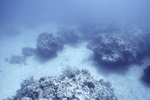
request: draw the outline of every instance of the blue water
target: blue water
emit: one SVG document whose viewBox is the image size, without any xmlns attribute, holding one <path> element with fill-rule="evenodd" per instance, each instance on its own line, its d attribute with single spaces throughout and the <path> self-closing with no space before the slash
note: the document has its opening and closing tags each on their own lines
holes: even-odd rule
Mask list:
<svg viewBox="0 0 150 100">
<path fill-rule="evenodd" d="M 128 0 L 124 1 L 116 0 L 76 0 L 36 0 L 0 0 L 0 100 L 2 100 L 15 95 L 17 90 L 20 89 L 20 83 L 27 78 L 31 77 L 31 76 L 38 80 L 42 77 L 47 76 L 59 76 L 65 68 L 70 67 L 80 69 L 87 69 L 96 80 L 103 79 L 110 82 L 114 91 L 116 97 L 120 100 L 150 100 L 150 90 L 149 81 L 150 74 L 148 71 L 147 77 L 144 71 L 150 64 L 149 60 L 150 58 L 150 11 L 149 13 L 150 5 L 150 0 Z M 50 34 L 45 36 L 40 38 L 41 33 Z M 141 78 L 145 75 L 146 79 L 146 81 Z M 27 52 L 22 50 L 27 47 Z"/>
</svg>

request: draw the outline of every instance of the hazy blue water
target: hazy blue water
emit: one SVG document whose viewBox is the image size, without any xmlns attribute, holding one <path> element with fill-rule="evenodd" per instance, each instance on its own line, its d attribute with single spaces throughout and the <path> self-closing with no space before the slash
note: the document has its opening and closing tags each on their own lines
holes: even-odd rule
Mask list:
<svg viewBox="0 0 150 100">
<path fill-rule="evenodd" d="M 27 46 L 36 47 L 36 40 L 39 34 L 43 32 L 55 32 L 58 25 L 58 29 L 61 27 L 67 27 L 85 25 L 94 24 L 92 25 L 98 24 L 102 24 L 107 25 L 107 23 L 124 23 L 128 23 L 136 25 L 140 27 L 145 27 L 150 24 L 150 0 L 90 0 L 0 0 L 0 44 L 2 44 L 1 48 L 0 57 L 1 55 L 0 62 L 0 72 L 1 76 L 0 82 L 1 86 L 5 86 L 2 81 L 5 77 L 18 74 L 20 70 L 21 71 L 26 70 L 25 73 L 35 70 L 40 71 L 42 67 L 35 69 L 31 71 L 29 69 L 35 62 L 30 62 L 36 59 L 29 61 L 29 65 L 27 69 L 24 66 L 22 70 L 19 66 L 10 65 L 3 60 L 8 57 L 9 57 L 13 54 L 21 54 L 21 48 Z M 124 100 L 125 96 L 129 96 L 130 100 L 145 100 L 150 99 L 148 93 L 150 90 L 147 86 L 142 83 L 140 83 L 139 79 L 142 74 L 144 68 L 149 64 L 146 60 L 144 65 L 138 69 L 139 65 L 136 68 L 133 64 L 134 67 L 128 72 L 128 67 L 126 73 L 122 75 L 122 71 L 119 72 L 120 76 L 118 75 L 112 74 L 114 70 L 108 75 L 100 69 L 100 71 L 95 68 L 91 70 L 99 73 L 100 77 L 105 77 L 105 79 L 112 82 L 115 88 L 119 87 L 115 92 L 122 100 Z M 64 47 L 70 49 L 60 52 L 59 58 L 58 58 L 53 60 L 56 64 L 50 63 L 52 65 L 57 65 L 57 69 L 59 69 L 58 65 L 59 66 L 75 65 L 84 66 L 89 66 L 86 68 L 91 69 L 90 67 L 97 66 L 96 64 L 89 60 L 86 56 L 91 56 L 92 52 L 86 49 L 85 43 L 83 48 L 77 45 L 74 47 Z M 24 80 L 20 76 L 27 76 L 23 74 L 23 75 L 18 76 L 19 78 L 13 83 L 14 87 L 19 87 L 20 80 Z M 122 94 L 118 91 L 124 92 L 120 88 L 119 86 L 123 86 L 125 88 L 130 89 L 130 85 L 133 85 L 133 90 L 127 90 Z M 4 93 L 0 92 L 5 95 L 13 93 L 8 89 L 7 91 L 3 88 Z M 4 81 L 7 83 L 18 77 L 7 79 Z M 10 66 L 11 66 L 12 71 L 10 75 L 8 70 Z M 41 71 L 40 75 L 48 75 Z M 81 64 L 82 56 L 85 63 Z M 75 59 L 73 53 L 68 51 L 73 51 L 75 54 Z M 48 64 L 44 64 L 48 70 Z M 13 66 L 15 69 L 19 68 L 19 70 L 13 70 Z M 36 76 L 36 72 L 32 74 Z M 137 82 L 134 86 L 133 81 L 134 82 Z M 11 49 L 5 51 L 7 48 Z M 74 60 L 70 60 L 71 57 Z M 63 60 L 65 62 L 59 62 Z M 36 66 L 40 62 L 36 63 Z M 3 67 L 4 64 L 7 67 Z M 144 91 L 141 95 L 141 91 Z M 125 76 L 125 79 L 122 78 Z M 17 83 L 17 86 L 14 84 Z M 79 49 L 76 47 L 80 47 Z M 118 78 L 118 80 L 115 79 Z"/>
<path fill-rule="evenodd" d="M 127 0 L 123 1 L 119 0 L 92 0 L 94 1 L 88 0 L 84 1 L 84 0 L 55 0 L 0 0 L 0 26 L 4 28 L 7 27 L 13 27 L 17 25 L 21 26 L 32 27 L 43 24 L 48 23 L 60 23 L 72 25 L 77 24 L 89 23 L 108 22 L 117 22 L 115 21 L 122 22 L 122 21 L 129 22 L 141 22 L 146 21 L 146 22 L 150 20 L 150 14 L 149 10 L 150 6 L 149 7 L 150 1 L 148 0 Z"/>
</svg>

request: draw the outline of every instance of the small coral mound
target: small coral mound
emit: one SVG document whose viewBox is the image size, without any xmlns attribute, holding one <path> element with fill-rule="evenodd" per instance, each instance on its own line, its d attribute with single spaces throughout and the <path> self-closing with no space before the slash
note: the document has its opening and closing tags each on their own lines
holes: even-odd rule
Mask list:
<svg viewBox="0 0 150 100">
<path fill-rule="evenodd" d="M 6 60 L 7 62 L 8 60 L 10 64 L 16 64 L 25 65 L 26 64 L 26 60 L 25 57 L 22 56 L 12 55 L 11 58 Z"/>
<path fill-rule="evenodd" d="M 149 84 L 150 84 L 150 66 L 148 66 L 148 67 L 144 69 L 144 75 L 142 77 L 143 81 L 144 81 Z"/>
<path fill-rule="evenodd" d="M 43 77 L 38 80 L 34 80 L 32 77 L 29 79 L 23 81 L 21 85 L 21 89 L 18 90 L 16 95 L 14 97 L 6 99 L 9 100 L 117 100 L 117 99 L 114 95 L 113 89 L 109 86 L 105 84 L 105 82 L 95 80 L 90 74 L 87 70 L 68 70 L 67 72 L 70 71 L 69 74 L 65 72 L 65 73 L 61 75 L 58 77 L 51 76 L 49 77 Z"/>
<path fill-rule="evenodd" d="M 39 54 L 45 57 L 50 57 L 57 54 L 57 51 L 61 49 L 63 46 L 64 45 L 60 42 L 62 41 L 60 41 L 55 37 L 51 34 L 47 33 L 44 33 L 40 34 L 37 40 L 37 50 Z"/>
</svg>

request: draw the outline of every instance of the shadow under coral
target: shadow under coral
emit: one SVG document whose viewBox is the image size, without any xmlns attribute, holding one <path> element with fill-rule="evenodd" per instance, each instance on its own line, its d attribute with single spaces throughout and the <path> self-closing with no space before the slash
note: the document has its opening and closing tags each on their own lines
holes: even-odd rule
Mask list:
<svg viewBox="0 0 150 100">
<path fill-rule="evenodd" d="M 94 66 L 96 66 L 98 72 L 104 75 L 107 75 L 105 76 L 112 74 L 110 73 L 114 73 L 122 75 L 126 74 L 126 72 L 130 69 L 128 68 L 132 67 L 132 65 L 137 65 L 141 66 L 143 63 L 140 58 L 139 60 L 132 62 L 118 62 L 116 63 L 104 62 L 98 59 L 98 58 L 94 56 L 90 59 L 93 59 L 94 63 Z"/>
<path fill-rule="evenodd" d="M 48 56 L 44 56 L 44 55 L 37 51 L 35 58 L 37 60 L 39 61 L 37 62 L 44 63 L 57 57 L 57 53 L 52 53 Z"/>
</svg>

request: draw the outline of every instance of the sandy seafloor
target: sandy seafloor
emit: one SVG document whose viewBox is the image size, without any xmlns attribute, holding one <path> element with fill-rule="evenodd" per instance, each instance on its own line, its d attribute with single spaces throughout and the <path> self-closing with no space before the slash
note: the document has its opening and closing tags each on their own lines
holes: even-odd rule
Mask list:
<svg viewBox="0 0 150 100">
<path fill-rule="evenodd" d="M 100 79 L 104 79 L 104 81 L 109 81 L 112 83 L 112 87 L 114 88 L 115 95 L 117 96 L 118 100 L 150 100 L 150 86 L 147 85 L 142 82 L 140 78 L 141 78 L 143 71 L 143 69 L 147 67 L 150 63 L 149 58 L 147 58 L 143 59 L 141 64 L 133 64 L 122 70 L 116 71 L 116 69 L 112 70 L 102 68 L 105 66 L 100 66 L 96 64 L 97 63 L 93 61 L 93 52 L 89 50 L 86 48 L 87 42 L 79 42 L 76 46 L 72 46 L 66 45 L 64 46 L 63 50 L 59 51 L 56 57 L 50 59 L 45 61 L 40 59 L 36 56 L 29 57 L 27 60 L 27 65 L 16 65 L 10 64 L 4 60 L 6 59 L 4 58 L 10 58 L 12 54 L 13 55 L 21 55 L 21 51 L 23 47 L 31 47 L 36 48 L 36 41 L 39 34 L 43 32 L 51 32 L 55 33 L 57 28 L 59 28 L 55 25 L 47 25 L 43 26 L 40 26 L 32 29 L 26 28 L 19 28 L 20 32 L 22 33 L 15 36 L 10 36 L 8 35 L 0 38 L 0 46 L 1 44 L 0 51 L 0 100 L 2 100 L 8 97 L 10 97 L 16 94 L 16 90 L 20 88 L 20 84 L 23 80 L 32 76 L 36 79 L 39 79 L 40 77 L 49 76 L 51 75 L 56 76 L 61 74 L 63 69 L 64 69 L 68 66 L 73 67 L 75 67 L 79 69 L 88 69 L 93 77 L 98 80 Z"/>
</svg>

